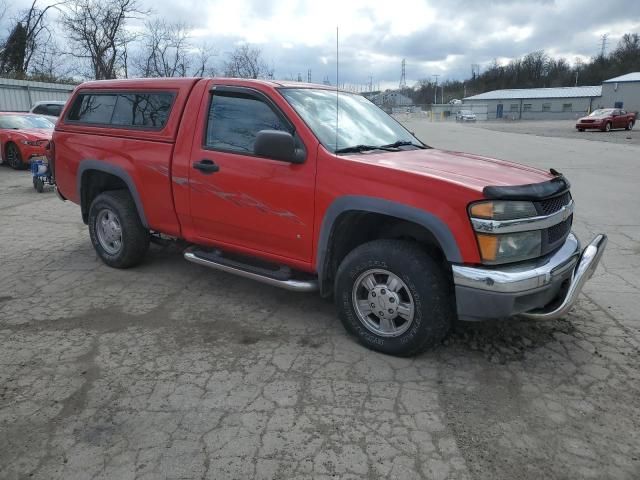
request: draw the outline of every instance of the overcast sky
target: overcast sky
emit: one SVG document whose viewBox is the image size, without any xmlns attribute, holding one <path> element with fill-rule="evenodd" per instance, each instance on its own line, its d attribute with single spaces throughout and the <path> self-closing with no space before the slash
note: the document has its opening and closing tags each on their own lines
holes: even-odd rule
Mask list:
<svg viewBox="0 0 640 480">
<path fill-rule="evenodd" d="M 182 20 L 192 25 L 194 39 L 206 39 L 218 52 L 217 63 L 221 65 L 227 52 L 243 41 L 260 45 L 268 63 L 274 67 L 276 78 L 297 77 L 299 72 L 306 81 L 307 70 L 311 69 L 313 82 L 321 82 L 325 76 L 335 83 L 336 24 L 340 34 L 340 82 L 366 84 L 371 76 L 384 87 L 398 86 L 401 72 L 401 61 L 405 57 L 407 84 L 412 85 L 419 79 L 439 74 L 441 79 L 465 79 L 471 74 L 471 64 L 486 65 L 495 58 L 502 62 L 542 48 L 553 56 L 563 56 L 573 61 L 578 57 L 586 59 L 599 51 L 600 35 L 609 34 L 608 47 L 613 49 L 624 32 L 640 32 L 640 0 L 548 0 L 526 1 L 496 0 L 271 0 L 140 0 L 157 15 L 170 20 Z M 29 0 L 10 0 L 9 4 L 13 9 Z"/>
</svg>

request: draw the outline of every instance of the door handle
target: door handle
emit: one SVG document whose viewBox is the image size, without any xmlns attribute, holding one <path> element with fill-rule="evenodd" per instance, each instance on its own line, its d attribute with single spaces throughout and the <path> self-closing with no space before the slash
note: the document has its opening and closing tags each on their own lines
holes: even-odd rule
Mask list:
<svg viewBox="0 0 640 480">
<path fill-rule="evenodd" d="M 211 160 L 207 159 L 204 159 L 193 163 L 193 168 L 199 170 L 205 174 L 209 174 L 214 173 L 219 171 L 220 167 Z"/>
</svg>

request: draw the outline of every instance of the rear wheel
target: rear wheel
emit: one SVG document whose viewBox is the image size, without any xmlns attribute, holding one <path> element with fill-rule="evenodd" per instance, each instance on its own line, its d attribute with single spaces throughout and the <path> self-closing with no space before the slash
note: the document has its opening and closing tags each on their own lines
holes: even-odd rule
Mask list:
<svg viewBox="0 0 640 480">
<path fill-rule="evenodd" d="M 148 230 L 144 228 L 137 213 L 135 205 L 128 191 L 123 190 L 105 192 L 97 196 L 90 206 L 88 222 L 90 235 L 92 243 L 101 260 L 108 265 L 115 268 L 128 268 L 139 264 L 144 258 L 149 246 L 150 238 Z"/>
<path fill-rule="evenodd" d="M 34 178 L 34 187 L 38 193 L 42 193 L 44 189 L 44 181 L 40 178 Z"/>
<path fill-rule="evenodd" d="M 6 147 L 6 156 L 7 162 L 11 168 L 18 170 L 24 168 L 25 166 L 22 160 L 21 154 L 17 146 L 13 143 L 8 143 Z"/>
<path fill-rule="evenodd" d="M 454 314 L 451 281 L 438 263 L 415 243 L 396 240 L 376 240 L 357 247 L 343 260 L 336 275 L 335 294 L 339 316 L 347 331 L 355 335 L 362 344 L 374 350 L 393 355 L 402 356 L 414 355 L 441 342 L 449 331 Z"/>
<path fill-rule="evenodd" d="M 582 128 L 578 128 L 579 133 L 580 132 L 584 132 L 584 129 Z"/>
</svg>

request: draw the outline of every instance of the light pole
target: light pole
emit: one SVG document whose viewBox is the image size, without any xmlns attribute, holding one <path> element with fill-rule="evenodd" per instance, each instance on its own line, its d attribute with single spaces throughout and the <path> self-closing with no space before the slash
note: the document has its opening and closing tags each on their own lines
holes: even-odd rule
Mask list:
<svg viewBox="0 0 640 480">
<path fill-rule="evenodd" d="M 435 81 L 434 96 L 434 104 L 437 104 L 437 89 L 438 83 L 437 85 L 438 77 L 441 75 L 437 74 L 434 74 L 433 77 L 435 77 Z"/>
</svg>

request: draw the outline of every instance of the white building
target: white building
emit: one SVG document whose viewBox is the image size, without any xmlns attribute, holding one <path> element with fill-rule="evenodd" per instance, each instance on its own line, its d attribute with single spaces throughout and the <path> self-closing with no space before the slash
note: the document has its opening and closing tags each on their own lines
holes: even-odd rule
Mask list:
<svg viewBox="0 0 640 480">
<path fill-rule="evenodd" d="M 622 108 L 628 111 L 635 112 L 640 112 L 640 72 L 633 72 L 628 74 L 617 77 L 604 81 L 602 85 L 602 98 L 601 102 L 604 107 L 609 107 Z"/>
<path fill-rule="evenodd" d="M 601 96 L 602 86 L 584 86 L 582 87 L 569 87 L 497 90 L 467 97 L 463 101 L 463 105 L 470 106 L 477 104 L 487 105 L 487 118 L 491 120 L 503 118 L 516 120 L 551 119 L 573 119 L 583 116 L 598 106 L 598 100 Z"/>
<path fill-rule="evenodd" d="M 636 112 L 640 111 L 640 72 L 635 72 L 604 81 L 601 86 L 564 87 L 549 88 L 513 89 L 496 90 L 468 97 L 463 100 L 463 104 L 467 107 L 472 107 L 478 105 L 487 105 L 487 119 L 493 119 L 501 118 L 518 120 L 551 119 L 575 119 L 585 115 L 597 108 L 623 108 L 629 111 Z"/>
</svg>

